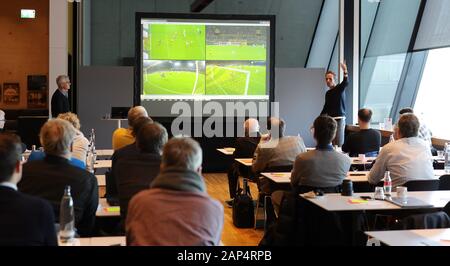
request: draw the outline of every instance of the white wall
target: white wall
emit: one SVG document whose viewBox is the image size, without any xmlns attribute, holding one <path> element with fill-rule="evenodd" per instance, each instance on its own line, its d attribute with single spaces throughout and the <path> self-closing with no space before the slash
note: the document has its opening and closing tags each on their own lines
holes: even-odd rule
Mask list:
<svg viewBox="0 0 450 266">
<path fill-rule="evenodd" d="M 56 77 L 59 75 L 67 75 L 68 71 L 68 63 L 67 59 L 68 55 L 68 0 L 49 0 L 50 5 L 49 10 L 49 79 L 48 83 L 49 87 L 49 116 L 51 116 L 51 97 L 57 88 L 56 83 Z"/>
</svg>

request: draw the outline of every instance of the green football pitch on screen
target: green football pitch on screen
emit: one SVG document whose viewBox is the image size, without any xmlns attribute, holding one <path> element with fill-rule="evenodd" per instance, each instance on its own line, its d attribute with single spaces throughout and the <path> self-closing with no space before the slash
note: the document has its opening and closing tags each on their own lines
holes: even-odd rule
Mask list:
<svg viewBox="0 0 450 266">
<path fill-rule="evenodd" d="M 211 36 L 212 40 L 207 40 L 206 25 L 154 24 L 148 26 L 148 37 L 144 39 L 144 50 L 148 55 L 148 59 L 160 61 L 165 64 L 154 64 L 155 67 L 144 68 L 143 79 L 143 95 L 266 95 L 267 70 L 265 65 L 267 57 L 266 45 L 250 44 L 244 39 L 248 36 L 239 35 L 229 42 L 221 42 L 224 36 Z M 195 67 L 190 68 L 185 64 L 176 63 L 188 61 L 203 61 L 203 68 Z"/>
</svg>

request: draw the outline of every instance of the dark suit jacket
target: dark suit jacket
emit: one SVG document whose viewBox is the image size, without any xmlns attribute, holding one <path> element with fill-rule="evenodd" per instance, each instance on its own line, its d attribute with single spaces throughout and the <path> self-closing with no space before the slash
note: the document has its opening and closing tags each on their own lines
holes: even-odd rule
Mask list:
<svg viewBox="0 0 450 266">
<path fill-rule="evenodd" d="M 96 177 L 87 171 L 71 165 L 67 159 L 55 156 L 47 155 L 44 160 L 27 162 L 23 168 L 23 176 L 21 182 L 19 182 L 18 187 L 21 192 L 43 198 L 50 202 L 54 210 L 56 221 L 59 221 L 59 214 L 60 202 L 63 196 L 65 186 L 70 185 L 74 204 L 75 224 L 79 234 L 83 237 L 91 235 L 94 228 L 96 211 L 98 207 L 99 196 L 98 195 L 98 186 Z"/>
<path fill-rule="evenodd" d="M 133 143 L 119 149 L 114 152 L 111 158 L 112 164 L 111 171 L 107 173 L 106 174 L 106 193 L 105 197 L 108 199 L 112 199 L 117 202 L 118 197 L 117 182 L 117 178 L 115 175 L 115 169 L 117 166 L 118 161 L 122 159 L 139 153 L 139 151 L 137 147 L 136 142 Z"/>
<path fill-rule="evenodd" d="M 125 222 L 127 213 L 128 205 L 129 202 L 134 195 L 143 190 L 149 189 L 151 183 L 159 173 L 160 169 L 161 157 L 159 154 L 145 153 L 140 153 L 132 155 L 125 158 L 121 158 L 117 163 L 114 169 L 114 175 L 116 179 L 118 194 L 119 198 L 122 222 Z"/>
<path fill-rule="evenodd" d="M 234 158 L 253 158 L 254 153 L 258 144 L 260 140 L 260 139 L 259 135 L 258 137 L 243 137 L 237 138 L 235 148 L 235 150 L 233 154 Z"/>
<path fill-rule="evenodd" d="M 52 117 L 55 118 L 61 113 L 63 113 L 70 112 L 70 108 L 68 99 L 58 88 L 54 93 L 51 100 L 51 109 Z"/>
<path fill-rule="evenodd" d="M 0 186 L 0 245 L 17 246 L 56 246 L 57 242 L 54 221 L 53 211 L 50 205 L 44 200 L 18 192 L 13 189 L 8 187 Z"/>
</svg>

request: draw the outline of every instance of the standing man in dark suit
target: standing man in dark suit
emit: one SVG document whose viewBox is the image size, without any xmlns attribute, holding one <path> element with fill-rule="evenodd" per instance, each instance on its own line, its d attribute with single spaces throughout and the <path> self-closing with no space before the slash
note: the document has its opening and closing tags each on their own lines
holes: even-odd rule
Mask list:
<svg viewBox="0 0 450 266">
<path fill-rule="evenodd" d="M 56 81 L 58 88 L 54 93 L 51 100 L 51 113 L 53 118 L 55 118 L 61 113 L 65 113 L 70 112 L 70 107 L 68 97 L 68 92 L 70 89 L 70 85 L 71 85 L 69 77 L 65 75 L 61 75 L 57 77 Z"/>
<path fill-rule="evenodd" d="M 336 136 L 333 142 L 333 144 L 341 147 L 344 142 L 345 118 L 346 120 L 345 105 L 345 89 L 348 85 L 348 72 L 346 62 L 339 64 L 344 73 L 344 77 L 342 82 L 336 85 L 335 80 L 336 74 L 331 71 L 327 71 L 325 75 L 325 79 L 327 86 L 330 89 L 326 92 L 325 103 L 321 115 L 327 115 L 332 117 L 336 120 L 337 124 L 337 129 Z"/>
<path fill-rule="evenodd" d="M 8 134 L 0 134 L 0 212 L 1 216 L 0 223 L 0 246 L 8 245 L 9 246 L 36 246 L 47 245 L 56 246 L 57 244 L 53 211 L 49 203 L 39 198 L 23 194 L 17 191 L 17 184 L 20 180 L 22 175 L 21 154 L 21 142 L 17 136 Z"/>
</svg>

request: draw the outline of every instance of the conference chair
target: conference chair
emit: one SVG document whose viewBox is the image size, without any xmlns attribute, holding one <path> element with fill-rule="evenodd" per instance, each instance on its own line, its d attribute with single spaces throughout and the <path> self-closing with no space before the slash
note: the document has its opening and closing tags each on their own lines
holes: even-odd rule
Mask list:
<svg viewBox="0 0 450 266">
<path fill-rule="evenodd" d="M 278 190 L 290 190 L 290 184 L 275 184 L 271 181 L 261 182 L 262 177 L 260 173 L 263 172 L 291 172 L 294 165 L 283 165 L 281 166 L 274 166 L 268 167 L 259 173 L 257 173 L 258 179 L 257 183 L 259 192 L 258 193 L 255 215 L 255 230 L 257 227 L 257 217 L 259 213 L 258 211 L 260 206 L 264 207 L 264 212 L 265 216 L 270 215 L 265 208 L 265 202 L 271 201 L 271 192 Z"/>
<path fill-rule="evenodd" d="M 415 180 L 409 181 L 404 184 L 408 189 L 408 191 L 432 191 L 439 190 L 440 184 L 440 180 L 438 179 L 432 179 L 430 180 Z"/>
<path fill-rule="evenodd" d="M 439 190 L 450 190 L 450 175 L 444 175 L 439 178 Z"/>
<path fill-rule="evenodd" d="M 153 154 L 139 154 L 122 159 L 117 162 L 117 167 L 114 168 L 114 175 L 116 180 L 122 225 L 124 221 L 125 221 L 129 202 L 133 196 L 140 192 L 149 188 L 151 183 L 159 173 L 161 160 L 159 155 Z"/>
</svg>

